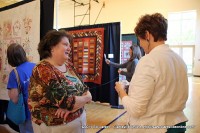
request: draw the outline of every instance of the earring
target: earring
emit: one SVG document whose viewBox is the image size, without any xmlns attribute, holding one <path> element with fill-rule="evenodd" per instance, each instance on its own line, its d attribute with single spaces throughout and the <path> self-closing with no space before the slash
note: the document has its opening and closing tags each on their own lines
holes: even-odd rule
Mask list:
<svg viewBox="0 0 200 133">
<path fill-rule="evenodd" d="M 150 43 L 149 39 L 147 39 L 148 45 L 149 48 Z"/>
</svg>

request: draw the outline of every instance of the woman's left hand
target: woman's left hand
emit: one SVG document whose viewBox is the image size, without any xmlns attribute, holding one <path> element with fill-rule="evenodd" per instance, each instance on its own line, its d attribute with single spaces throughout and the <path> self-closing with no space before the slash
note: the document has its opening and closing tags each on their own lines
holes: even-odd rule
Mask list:
<svg viewBox="0 0 200 133">
<path fill-rule="evenodd" d="M 69 114 L 71 112 L 66 109 L 62 109 L 61 108 L 57 109 L 57 110 L 55 114 L 58 118 L 64 118 L 65 121 L 66 119 Z"/>
<path fill-rule="evenodd" d="M 90 92 L 88 90 L 85 95 L 86 96 L 88 97 L 88 102 L 86 103 L 90 103 L 92 100 L 92 96 Z"/>
</svg>

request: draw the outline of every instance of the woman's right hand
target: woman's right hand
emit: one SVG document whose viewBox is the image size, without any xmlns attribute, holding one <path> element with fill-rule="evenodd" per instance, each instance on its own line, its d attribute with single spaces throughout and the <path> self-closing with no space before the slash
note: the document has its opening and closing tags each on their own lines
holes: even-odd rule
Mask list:
<svg viewBox="0 0 200 133">
<path fill-rule="evenodd" d="M 105 60 L 107 64 L 110 64 L 110 60 L 107 59 Z"/>
<path fill-rule="evenodd" d="M 66 109 L 59 108 L 59 110 L 58 108 L 55 114 L 57 117 L 58 118 L 64 118 L 65 121 L 67 117 L 69 114 L 71 112 Z"/>
</svg>

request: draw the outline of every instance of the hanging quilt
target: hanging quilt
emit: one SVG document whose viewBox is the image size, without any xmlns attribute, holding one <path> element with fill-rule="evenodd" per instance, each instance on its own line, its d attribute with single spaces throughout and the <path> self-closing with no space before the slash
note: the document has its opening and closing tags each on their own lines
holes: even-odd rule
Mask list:
<svg viewBox="0 0 200 133">
<path fill-rule="evenodd" d="M 82 75 L 83 81 L 86 82 L 92 82 L 97 84 L 101 84 L 102 74 L 102 63 L 103 59 L 104 43 L 104 28 L 94 28 L 92 29 L 87 29 L 81 30 L 69 31 L 69 32 L 73 37 L 72 56 L 72 61 L 74 66 L 79 74 Z"/>
<path fill-rule="evenodd" d="M 27 56 L 30 61 L 37 62 L 39 61 L 39 56 L 37 52 L 37 48 L 40 38 L 40 1 L 38 0 L 36 1 L 30 2 L 14 8 L 0 12 L 1 19 L 0 20 L 0 87 L 1 91 L 0 98 L 5 99 L 6 99 L 7 95 L 7 91 L 6 87 L 8 79 L 9 74 L 12 69 L 7 60 L 7 50 L 8 46 L 12 43 L 17 43 L 22 45 L 26 52 Z"/>
</svg>

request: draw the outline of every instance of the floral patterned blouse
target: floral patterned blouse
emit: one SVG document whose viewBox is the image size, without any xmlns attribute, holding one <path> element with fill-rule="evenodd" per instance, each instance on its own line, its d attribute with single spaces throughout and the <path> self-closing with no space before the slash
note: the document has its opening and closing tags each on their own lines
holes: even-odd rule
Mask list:
<svg viewBox="0 0 200 133">
<path fill-rule="evenodd" d="M 72 111 L 75 104 L 75 96 L 79 96 L 83 95 L 83 93 L 87 91 L 87 89 L 84 84 L 80 80 L 72 67 L 66 65 L 66 70 L 67 70 L 64 74 L 55 67 L 46 61 L 43 60 L 38 64 L 36 66 L 33 70 L 32 76 L 30 80 L 28 106 L 29 104 L 29 109 L 30 109 L 33 121 L 37 124 L 41 124 L 41 121 L 45 123 L 47 126 L 58 125 L 59 125 L 70 122 L 77 118 L 82 114 L 83 110 L 83 108 L 79 109 L 78 110 L 74 112 L 69 114 L 65 122 L 63 118 L 56 118 L 55 114 L 58 108 L 66 109 L 70 111 Z"/>
</svg>

